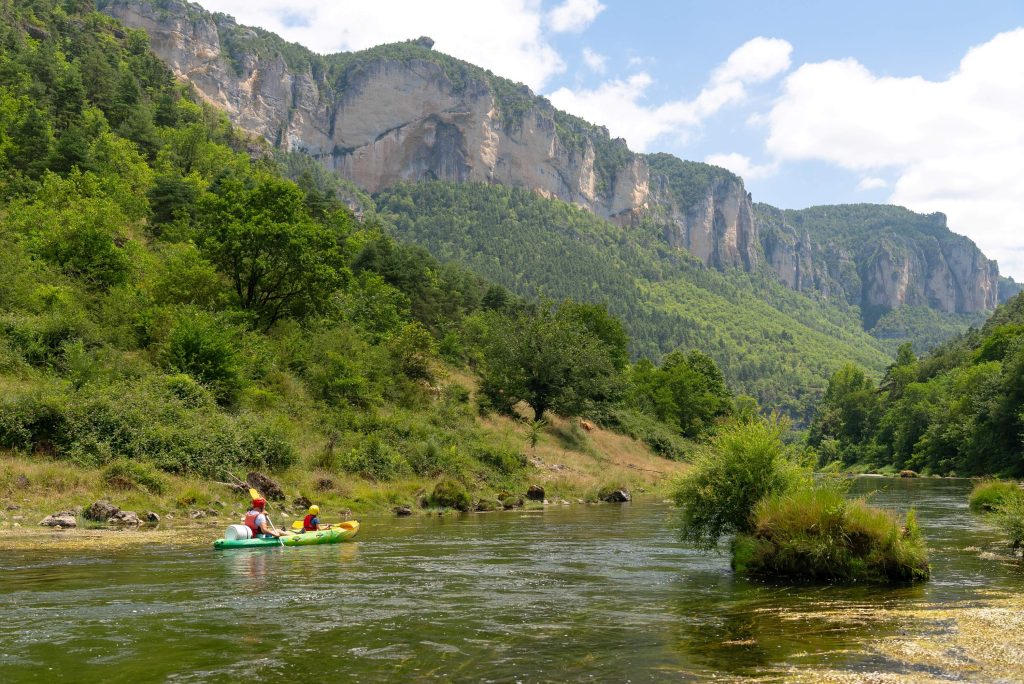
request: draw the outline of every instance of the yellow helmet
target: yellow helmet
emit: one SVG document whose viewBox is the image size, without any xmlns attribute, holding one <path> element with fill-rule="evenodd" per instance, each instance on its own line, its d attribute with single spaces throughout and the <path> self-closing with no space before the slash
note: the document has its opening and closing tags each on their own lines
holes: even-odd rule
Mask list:
<svg viewBox="0 0 1024 684">
<path fill-rule="evenodd" d="M 320 511 L 319 506 L 317 505 L 311 505 L 309 508 L 308 513 L 311 515 L 318 515 Z"/>
</svg>

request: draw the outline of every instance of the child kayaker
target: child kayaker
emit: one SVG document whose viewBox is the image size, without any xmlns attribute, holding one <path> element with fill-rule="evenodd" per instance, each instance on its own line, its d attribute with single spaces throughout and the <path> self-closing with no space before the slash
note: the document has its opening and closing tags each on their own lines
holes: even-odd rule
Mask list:
<svg viewBox="0 0 1024 684">
<path fill-rule="evenodd" d="M 331 525 L 323 525 L 321 526 L 318 518 L 319 512 L 319 506 L 314 504 L 309 507 L 308 512 L 303 521 L 303 531 L 305 532 L 316 531 L 320 529 L 329 529 Z"/>
<path fill-rule="evenodd" d="M 282 534 L 272 527 L 268 516 L 265 511 L 267 501 L 262 498 L 257 498 L 252 501 L 252 507 L 247 513 L 243 522 L 253 532 L 253 538 L 264 536 L 280 537 Z"/>
</svg>

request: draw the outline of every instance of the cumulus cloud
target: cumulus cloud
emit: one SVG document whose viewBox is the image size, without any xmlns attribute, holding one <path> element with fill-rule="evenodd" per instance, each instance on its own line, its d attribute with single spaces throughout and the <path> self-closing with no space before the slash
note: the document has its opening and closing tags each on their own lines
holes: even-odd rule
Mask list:
<svg viewBox="0 0 1024 684">
<path fill-rule="evenodd" d="M 580 30 L 589 23 L 588 12 L 596 16 L 603 7 L 597 2 L 570 0 L 546 16 L 538 0 L 488 0 L 485 12 L 476 0 L 437 0 L 433 2 L 408 2 L 404 0 L 376 0 L 370 3 L 347 0 L 328 2 L 321 0 L 291 0 L 287 4 L 275 0 L 198 0 L 204 8 L 233 15 L 241 24 L 259 26 L 321 53 L 357 50 L 425 35 L 434 38 L 436 49 L 489 69 L 500 75 L 525 83 L 536 90 L 541 90 L 551 77 L 565 70 L 565 64 L 548 39 L 547 24 L 554 30 Z M 559 12 L 558 27 L 551 23 L 554 12 Z"/>
<path fill-rule="evenodd" d="M 711 75 L 708 82 L 695 98 L 670 101 L 659 105 L 647 104 L 646 93 L 654 81 L 647 72 L 640 72 L 625 79 L 608 80 L 592 90 L 574 90 L 564 87 L 550 94 L 549 98 L 554 105 L 589 120 L 606 125 L 613 136 L 625 138 L 634 149 L 645 150 L 659 137 L 670 134 L 684 140 L 702 121 L 725 107 L 744 101 L 748 95 L 746 86 L 770 79 L 788 68 L 792 46 L 784 40 L 758 37 L 737 48 Z"/>
<path fill-rule="evenodd" d="M 606 69 L 606 57 L 596 52 L 588 47 L 582 49 L 582 57 L 586 65 L 593 71 L 599 73 L 604 73 Z"/>
<path fill-rule="evenodd" d="M 598 0 L 567 0 L 550 11 L 547 17 L 549 25 L 554 32 L 578 32 L 590 25 L 605 8 Z"/>
<path fill-rule="evenodd" d="M 756 164 L 747 156 L 737 153 L 730 153 L 726 154 L 716 154 L 708 155 L 705 159 L 706 163 L 725 168 L 747 180 L 754 180 L 774 175 L 778 170 L 778 163 Z"/>
<path fill-rule="evenodd" d="M 866 191 L 876 189 L 884 188 L 888 186 L 887 180 L 877 177 L 863 177 L 855 188 L 859 191 Z"/>
<path fill-rule="evenodd" d="M 780 160 L 821 160 L 863 173 L 884 169 L 897 175 L 890 201 L 923 212 L 946 212 L 951 228 L 972 238 L 989 256 L 998 259 L 1004 272 L 1024 277 L 1024 50 L 1024 28 L 1000 34 L 967 52 L 956 71 L 944 80 L 928 80 L 918 76 L 902 77 L 879 76 L 852 59 L 802 65 L 785 80 L 782 95 L 768 115 L 769 129 L 766 148 Z"/>
</svg>

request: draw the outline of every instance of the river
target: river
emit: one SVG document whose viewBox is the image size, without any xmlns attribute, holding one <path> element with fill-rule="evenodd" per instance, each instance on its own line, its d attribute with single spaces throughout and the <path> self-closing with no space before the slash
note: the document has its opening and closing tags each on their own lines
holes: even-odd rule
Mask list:
<svg viewBox="0 0 1024 684">
<path fill-rule="evenodd" d="M 557 506 L 538 511 L 404 518 L 365 518 L 357 541 L 337 546 L 214 551 L 207 540 L 158 532 L 160 544 L 72 549 L 56 540 L 36 548 L 0 548 L 0 681 L 167 682 L 592 681 L 633 682 L 755 678 L 786 680 L 858 679 L 872 673 L 911 678 L 1015 679 L 1019 669 L 995 671 L 1004 655 L 975 657 L 961 641 L 968 629 L 957 611 L 984 610 L 1021 595 L 1024 575 L 1017 563 L 984 550 L 997 550 L 995 531 L 966 509 L 969 481 L 862 478 L 854 485 L 858 493 L 872 492 L 872 503 L 902 510 L 914 506 L 932 552 L 933 580 L 925 585 L 892 588 L 773 585 L 734 577 L 726 554 L 701 555 L 676 540 L 677 512 L 665 503 Z"/>
</svg>

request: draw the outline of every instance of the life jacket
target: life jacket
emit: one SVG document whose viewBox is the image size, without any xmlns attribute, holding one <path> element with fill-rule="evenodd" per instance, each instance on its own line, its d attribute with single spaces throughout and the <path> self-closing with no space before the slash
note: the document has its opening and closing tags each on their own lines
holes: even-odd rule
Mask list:
<svg viewBox="0 0 1024 684">
<path fill-rule="evenodd" d="M 243 524 L 249 528 L 252 532 L 253 538 L 260 534 L 260 531 L 256 523 L 257 518 L 263 514 L 255 510 L 250 510 L 246 515 L 244 519 Z"/>
<path fill-rule="evenodd" d="M 311 514 L 305 516 L 303 523 L 303 530 L 307 532 L 312 531 L 318 531 L 318 525 L 314 525 L 312 521 L 318 517 Z"/>
</svg>

